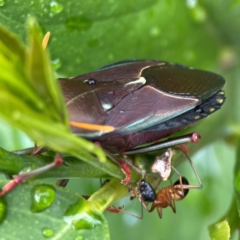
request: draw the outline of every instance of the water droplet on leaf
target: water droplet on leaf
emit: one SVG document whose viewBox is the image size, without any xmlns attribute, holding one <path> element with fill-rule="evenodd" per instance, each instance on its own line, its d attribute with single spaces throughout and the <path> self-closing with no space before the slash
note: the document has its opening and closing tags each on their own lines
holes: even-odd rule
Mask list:
<svg viewBox="0 0 240 240">
<path fill-rule="evenodd" d="M 83 198 L 79 198 L 79 200 L 75 203 L 69 206 L 67 210 L 64 215 L 64 221 L 68 224 L 72 226 L 75 230 L 84 229 L 91 229 L 100 224 L 102 224 L 103 218 L 102 220 L 102 216 L 98 213 L 93 211 L 91 207 L 88 202 L 84 199 Z"/>
<path fill-rule="evenodd" d="M 51 64 L 54 69 L 57 70 L 60 68 L 61 68 L 62 64 L 61 60 L 59 59 L 61 58 L 57 58 L 53 60 L 51 60 Z"/>
<path fill-rule="evenodd" d="M 63 9 L 63 5 L 59 3 L 56 1 L 51 1 L 50 4 L 50 10 L 53 15 L 60 13 Z"/>
<path fill-rule="evenodd" d="M 40 212 L 46 209 L 47 208 L 54 202 L 56 193 L 55 194 L 55 190 L 53 186 L 46 184 L 42 184 L 40 185 L 36 185 L 32 190 L 32 200 L 31 211 L 34 212 Z"/>
<path fill-rule="evenodd" d="M 48 227 L 44 228 L 42 232 L 44 237 L 48 238 L 53 236 L 54 232 L 54 230 L 50 228 L 46 228 Z"/>
</svg>

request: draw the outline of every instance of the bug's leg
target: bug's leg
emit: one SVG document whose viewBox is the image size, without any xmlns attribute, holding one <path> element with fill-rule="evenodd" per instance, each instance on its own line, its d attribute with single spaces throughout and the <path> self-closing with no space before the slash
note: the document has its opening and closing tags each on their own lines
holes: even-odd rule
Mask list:
<svg viewBox="0 0 240 240">
<path fill-rule="evenodd" d="M 157 207 L 157 211 L 160 219 L 162 219 L 162 207 Z"/>
<path fill-rule="evenodd" d="M 171 201 L 169 206 L 171 207 L 174 213 L 176 213 L 176 208 L 174 199 L 171 200 L 173 201 Z"/>
<path fill-rule="evenodd" d="M 184 192 L 182 186 L 183 185 L 182 182 L 182 176 L 179 172 L 175 167 L 171 166 L 171 168 L 175 171 L 178 176 L 181 187 L 182 194 L 184 195 Z"/>
<path fill-rule="evenodd" d="M 124 210 L 124 206 L 114 207 L 115 206 L 111 206 L 106 209 L 106 210 L 112 213 L 124 213 L 129 215 L 133 217 L 135 217 L 139 219 L 143 219 L 143 209 L 141 206 L 141 215 L 139 216 L 132 213 Z"/>
<path fill-rule="evenodd" d="M 108 133 L 113 131 L 116 129 L 112 126 L 102 125 L 91 124 L 78 122 L 70 122 L 70 125 L 74 127 L 81 128 L 83 129 L 93 131 L 91 130 L 100 131 L 103 133 Z M 126 176 L 125 179 L 121 180 L 121 183 L 125 185 L 126 185 L 130 182 L 131 178 L 131 172 L 130 168 L 126 162 L 127 161 L 125 161 L 114 156 L 110 153 L 108 151 L 104 150 L 107 155 L 116 163 L 118 164 L 118 165 Z M 100 144 L 96 142 L 97 146 L 98 145 Z"/>
<path fill-rule="evenodd" d="M 172 138 L 174 139 L 169 138 L 168 140 L 164 141 L 145 147 L 135 149 L 124 152 L 124 154 L 128 154 L 128 155 L 132 154 L 141 153 L 150 152 L 165 148 L 172 147 L 183 144 L 188 143 L 196 143 L 201 139 L 200 135 L 194 132 L 177 138 Z"/>
<path fill-rule="evenodd" d="M 183 150 L 181 145 L 181 147 L 182 151 L 185 156 L 188 160 L 195 175 L 199 183 L 199 186 L 188 185 L 193 187 L 190 188 L 201 189 L 203 186 L 201 180 L 198 174 L 192 161 L 188 155 L 184 150 L 184 148 Z"/>
<path fill-rule="evenodd" d="M 61 156 L 58 153 L 55 157 L 53 162 L 49 164 L 38 169 L 34 170 L 30 172 L 25 173 L 13 176 L 13 180 L 12 180 L 4 186 L 1 192 L 0 193 L 0 197 L 4 195 L 8 192 L 10 191 L 18 185 L 25 181 L 26 180 L 37 175 L 49 170 L 57 166 L 59 166 L 63 164 L 63 160 Z"/>
<path fill-rule="evenodd" d="M 131 170 L 126 161 L 119 158 L 110 153 L 106 150 L 104 148 L 104 151 L 108 157 L 120 167 L 125 176 L 125 179 L 121 180 L 121 184 L 126 185 L 130 182 L 131 178 Z"/>
<path fill-rule="evenodd" d="M 46 151 L 45 150 L 43 147 L 41 147 L 37 146 L 36 142 L 34 145 L 33 151 L 31 155 L 35 155 L 40 154 Z"/>
<path fill-rule="evenodd" d="M 106 209 L 106 210 L 112 213 L 118 213 L 123 212 L 124 206 L 114 207 L 116 206 L 111 206 Z"/>
<path fill-rule="evenodd" d="M 125 179 L 121 180 L 121 184 L 126 185 L 131 181 L 131 170 L 129 166 L 127 165 L 126 161 L 119 159 L 117 159 L 117 163 L 121 169 L 124 174 L 125 174 Z"/>
<path fill-rule="evenodd" d="M 27 148 L 13 151 L 13 153 L 20 155 L 35 155 L 36 147 L 29 147 L 31 148 Z M 36 154 L 40 154 L 45 152 L 49 150 L 48 149 L 43 147 L 39 147 L 36 153 Z"/>
<path fill-rule="evenodd" d="M 131 181 L 131 170 L 126 161 L 122 160 L 123 159 L 118 158 L 107 152 L 106 153 L 108 156 L 109 157 L 120 167 L 125 176 L 125 178 L 121 180 L 121 184 L 126 185 Z"/>
<path fill-rule="evenodd" d="M 70 125 L 74 127 L 81 128 L 83 129 L 92 131 L 95 130 L 101 131 L 103 133 L 108 133 L 114 131 L 115 129 L 114 127 L 105 125 L 100 125 L 77 122 L 70 122 Z M 126 162 L 127 161 L 125 161 L 114 156 L 106 150 L 104 150 L 105 152 L 108 156 L 110 158 L 119 166 L 125 175 L 126 177 L 120 182 L 125 185 L 126 185 L 130 182 L 131 178 L 131 172 L 130 168 Z M 95 142 L 95 144 L 101 146 L 98 142 Z"/>
</svg>

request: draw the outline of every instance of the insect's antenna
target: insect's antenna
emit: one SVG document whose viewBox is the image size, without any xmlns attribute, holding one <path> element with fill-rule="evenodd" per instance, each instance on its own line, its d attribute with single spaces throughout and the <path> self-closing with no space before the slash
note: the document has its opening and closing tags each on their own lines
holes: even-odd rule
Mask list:
<svg viewBox="0 0 240 240">
<path fill-rule="evenodd" d="M 42 42 L 42 46 L 44 50 L 45 50 L 49 41 L 50 37 L 50 32 L 47 32 L 44 37 Z"/>
<path fill-rule="evenodd" d="M 201 189 L 203 186 L 199 176 L 196 170 L 192 161 L 186 152 L 182 151 L 184 155 L 185 155 L 188 160 L 190 164 L 197 179 L 200 185 L 201 186 L 193 186 L 190 188 L 194 188 Z"/>
</svg>

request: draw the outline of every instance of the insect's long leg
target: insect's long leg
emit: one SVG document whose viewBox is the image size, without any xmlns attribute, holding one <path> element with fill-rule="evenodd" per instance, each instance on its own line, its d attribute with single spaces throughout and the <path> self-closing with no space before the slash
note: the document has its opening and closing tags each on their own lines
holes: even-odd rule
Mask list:
<svg viewBox="0 0 240 240">
<path fill-rule="evenodd" d="M 179 183 L 180 181 L 181 189 L 184 196 L 184 192 L 182 186 L 183 185 L 182 182 L 182 175 L 180 173 L 175 167 L 171 166 L 171 167 L 177 174 L 179 178 Z"/>
<path fill-rule="evenodd" d="M 192 161 L 186 152 L 183 151 L 184 156 L 185 155 L 189 162 L 198 181 L 200 185 L 198 186 L 188 185 L 191 186 L 192 190 L 193 188 L 197 189 L 201 189 L 203 186 L 200 178 L 198 174 Z"/>
<path fill-rule="evenodd" d="M 27 148 L 13 151 L 13 153 L 20 155 L 34 155 L 35 149 L 35 147 L 29 147 L 31 148 Z M 38 151 L 37 152 L 38 154 L 43 153 L 49 150 L 47 148 L 43 148 L 43 147 Z"/>
<path fill-rule="evenodd" d="M 61 156 L 58 153 L 55 157 L 53 162 L 47 165 L 32 171 L 17 175 L 13 176 L 13 180 L 12 180 L 4 186 L 1 192 L 0 193 L 0 197 L 4 195 L 8 192 L 10 191 L 18 185 L 30 178 L 40 174 L 53 168 L 57 166 L 59 166 L 63 164 L 63 160 Z"/>
<path fill-rule="evenodd" d="M 129 215 L 133 217 L 135 217 L 139 219 L 143 219 L 143 207 L 141 207 L 141 215 L 139 216 L 132 213 L 124 210 L 124 206 L 117 207 L 111 206 L 106 209 L 106 210 L 112 213 L 124 213 Z"/>
<path fill-rule="evenodd" d="M 130 182 L 131 178 L 131 170 L 126 161 L 119 158 L 115 156 L 106 150 L 104 148 L 104 151 L 108 157 L 120 167 L 122 171 L 125 175 L 125 179 L 121 180 L 121 183 L 125 185 L 126 185 Z"/>
<path fill-rule="evenodd" d="M 128 155 L 132 154 L 141 153 L 150 152 L 165 148 L 172 147 L 183 144 L 192 142 L 193 143 L 197 143 L 200 139 L 201 138 L 200 135 L 194 132 L 180 137 L 166 140 L 156 144 L 145 147 L 138 148 L 124 152 L 124 154 L 128 154 Z"/>
</svg>

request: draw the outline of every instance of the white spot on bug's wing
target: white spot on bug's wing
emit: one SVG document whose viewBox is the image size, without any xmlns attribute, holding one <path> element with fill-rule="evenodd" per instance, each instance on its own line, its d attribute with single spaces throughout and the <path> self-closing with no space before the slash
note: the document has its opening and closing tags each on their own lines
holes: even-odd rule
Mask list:
<svg viewBox="0 0 240 240">
<path fill-rule="evenodd" d="M 154 163 L 153 164 L 151 170 L 152 168 L 152 172 L 159 173 L 159 174 L 164 181 L 166 181 L 169 177 L 171 173 L 171 162 L 173 153 L 171 148 L 168 148 L 161 156 L 157 156 Z"/>
<path fill-rule="evenodd" d="M 107 103 L 102 103 L 102 107 L 106 110 L 108 110 L 112 108 L 113 106 L 113 104 Z"/>
<path fill-rule="evenodd" d="M 138 83 L 145 84 L 146 83 L 146 79 L 143 77 L 141 77 L 136 80 L 131 81 L 125 84 L 125 85 L 129 85 Z"/>
</svg>

